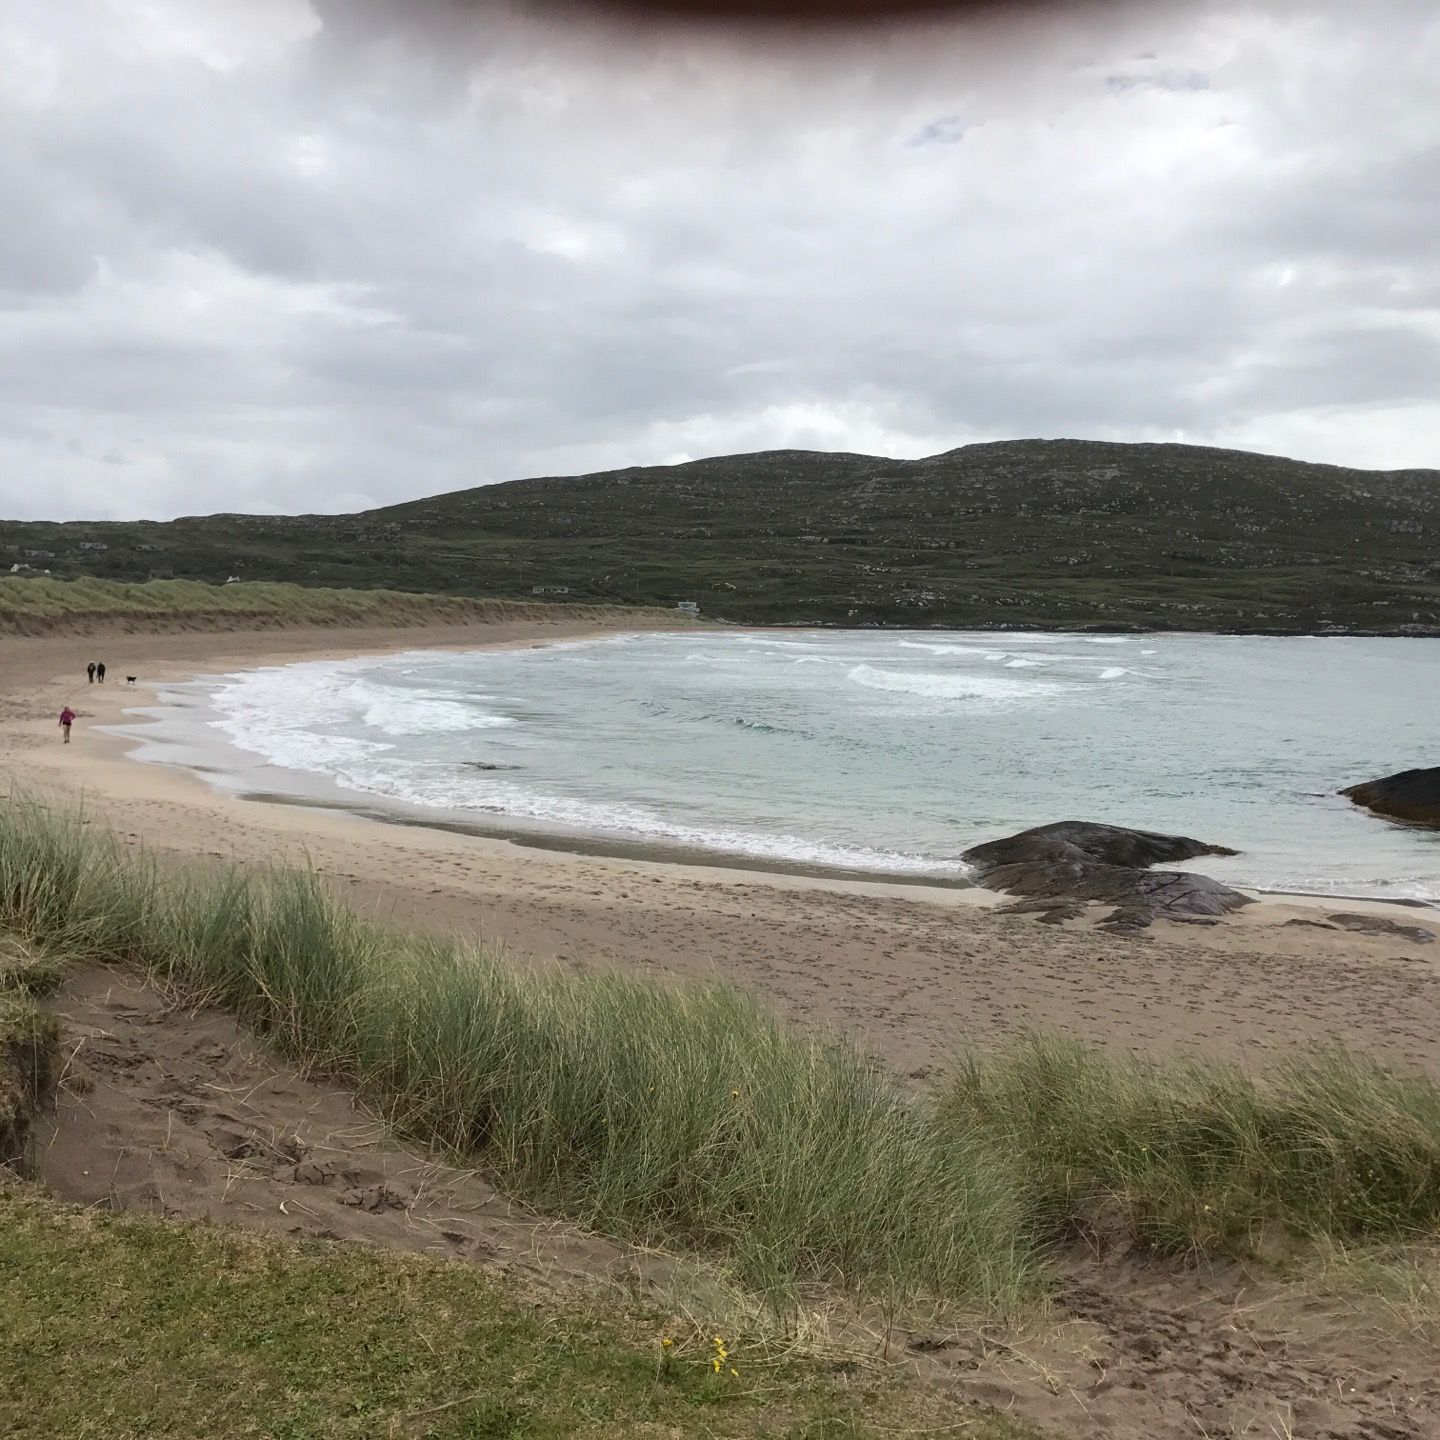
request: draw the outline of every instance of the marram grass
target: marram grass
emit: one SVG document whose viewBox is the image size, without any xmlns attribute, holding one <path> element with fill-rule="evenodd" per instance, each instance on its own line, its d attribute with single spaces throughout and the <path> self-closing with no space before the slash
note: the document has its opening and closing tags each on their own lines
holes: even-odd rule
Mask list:
<svg viewBox="0 0 1440 1440">
<path fill-rule="evenodd" d="M 297 1059 L 348 1081 L 402 1135 L 477 1163 L 528 1203 L 643 1242 L 685 1246 L 728 1260 L 745 1283 L 781 1302 L 815 1281 L 895 1302 L 921 1295 L 997 1312 L 1013 1309 L 1043 1286 L 1046 1252 L 1077 1228 L 1116 1227 L 1155 1249 L 1253 1253 L 1277 1235 L 1343 1243 L 1407 1240 L 1440 1227 L 1440 1091 L 1427 1077 L 1399 1075 L 1337 1047 L 1299 1051 L 1261 1076 L 1200 1059 L 1149 1062 L 1054 1037 L 1027 1036 L 1000 1050 L 963 1056 L 929 1095 L 915 1096 L 848 1042 L 793 1030 L 736 989 L 514 966 L 492 950 L 402 933 L 360 920 L 308 872 L 206 868 L 164 872 L 76 814 L 56 814 L 21 796 L 0 812 L 0 925 L 56 953 L 139 966 L 164 983 L 213 998 Z"/>
<path fill-rule="evenodd" d="M 125 851 L 111 834 L 73 814 L 55 814 L 23 797 L 0 812 L 0 924 L 66 955 L 138 965 L 158 979 L 214 998 L 291 1055 L 348 1081 L 401 1134 L 480 1163 L 506 1187 L 532 1204 L 641 1241 L 689 1246 L 730 1260 L 741 1280 L 778 1300 L 811 1281 L 888 1299 L 923 1293 L 992 1309 L 1010 1309 L 1033 1287 L 1038 1271 L 1019 1180 L 976 1133 L 936 1127 L 929 1110 L 847 1043 L 807 1035 L 782 1025 L 755 1002 L 725 985 L 674 986 L 620 975 L 591 976 L 513 966 L 491 950 L 407 935 L 364 922 L 334 899 L 313 873 L 197 869 L 175 875 Z"/>
<path fill-rule="evenodd" d="M 56 1082 L 59 1031 L 55 1018 L 35 1002 L 35 998 L 57 988 L 63 977 L 57 963 L 8 936 L 0 935 L 0 1165 L 27 1174 L 32 1164 L 35 1119 L 52 1099 Z"/>
<path fill-rule="evenodd" d="M 1028 1206 L 1042 1227 L 1121 1222 L 1137 1240 L 1157 1249 L 1255 1253 L 1279 1237 L 1348 1241 L 1432 1237 L 1440 1223 L 1440 1090 L 1428 1077 L 1395 1073 L 1336 1044 L 1298 1049 L 1257 1076 L 1228 1063 L 1191 1057 L 1159 1063 L 1052 1036 L 1031 1036 L 997 1053 L 966 1058 L 949 1074 L 937 1100 L 940 1122 L 961 1131 L 980 1131 L 1005 1150 L 1025 1176 Z"/>
</svg>

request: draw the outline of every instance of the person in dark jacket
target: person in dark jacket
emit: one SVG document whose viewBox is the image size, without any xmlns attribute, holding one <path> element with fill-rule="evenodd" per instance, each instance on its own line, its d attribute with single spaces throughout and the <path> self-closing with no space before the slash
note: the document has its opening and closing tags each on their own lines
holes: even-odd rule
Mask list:
<svg viewBox="0 0 1440 1440">
<path fill-rule="evenodd" d="M 95 662 L 91 662 L 86 666 L 89 683 L 94 684 L 97 666 Z"/>
<path fill-rule="evenodd" d="M 99 683 L 104 683 L 106 671 L 105 663 L 101 662 L 97 662 L 96 667 L 96 678 Z"/>
</svg>

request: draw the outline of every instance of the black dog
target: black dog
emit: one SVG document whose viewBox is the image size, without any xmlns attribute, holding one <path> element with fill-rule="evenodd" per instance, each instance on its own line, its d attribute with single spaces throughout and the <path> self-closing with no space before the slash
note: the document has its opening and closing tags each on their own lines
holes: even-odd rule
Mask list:
<svg viewBox="0 0 1440 1440">
<path fill-rule="evenodd" d="M 126 684 L 133 684 L 137 681 L 138 677 L 133 675 L 126 675 Z"/>
</svg>

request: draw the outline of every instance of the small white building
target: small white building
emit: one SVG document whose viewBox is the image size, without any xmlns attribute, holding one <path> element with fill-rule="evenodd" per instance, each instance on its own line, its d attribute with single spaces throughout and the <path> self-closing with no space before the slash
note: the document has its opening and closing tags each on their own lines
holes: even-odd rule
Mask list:
<svg viewBox="0 0 1440 1440">
<path fill-rule="evenodd" d="M 700 613 L 700 608 L 697 601 L 689 600 L 685 600 L 677 603 L 675 607 L 678 612 L 693 618 L 698 618 Z"/>
<path fill-rule="evenodd" d="M 531 590 L 533 595 L 568 595 L 570 587 L 562 585 L 534 585 Z"/>
</svg>

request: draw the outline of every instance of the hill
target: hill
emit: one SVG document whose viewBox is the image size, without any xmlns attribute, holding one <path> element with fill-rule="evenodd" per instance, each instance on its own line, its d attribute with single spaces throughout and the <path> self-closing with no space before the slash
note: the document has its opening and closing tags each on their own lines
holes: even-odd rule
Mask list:
<svg viewBox="0 0 1440 1440">
<path fill-rule="evenodd" d="M 1144 628 L 1278 632 L 1341 629 L 1378 633 L 1440 633 L 1440 471 L 1369 472 L 1205 447 L 1063 441 L 982 443 L 912 462 L 851 454 L 775 451 L 573 477 L 547 477 L 487 486 L 348 516 L 213 516 L 164 522 L 0 522 L 0 563 L 50 569 L 56 576 L 276 580 L 307 585 L 665 605 L 693 598 L 710 617 L 749 623 Z"/>
</svg>

